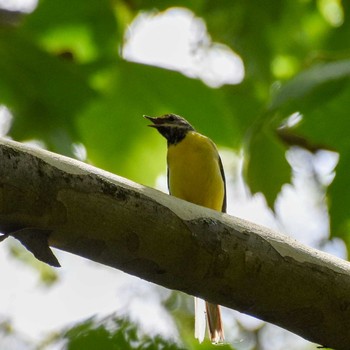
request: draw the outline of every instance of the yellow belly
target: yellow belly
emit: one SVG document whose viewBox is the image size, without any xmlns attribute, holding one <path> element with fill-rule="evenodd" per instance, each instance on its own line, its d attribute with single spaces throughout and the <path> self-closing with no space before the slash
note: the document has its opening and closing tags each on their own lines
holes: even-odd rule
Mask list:
<svg viewBox="0 0 350 350">
<path fill-rule="evenodd" d="M 223 203 L 225 190 L 223 178 L 222 179 L 219 163 L 219 156 L 216 148 L 210 139 L 200 134 L 190 131 L 180 143 L 168 146 L 168 153 L 167 158 L 168 164 L 169 188 L 172 195 L 190 202 L 216 210 L 221 211 Z"/>
</svg>

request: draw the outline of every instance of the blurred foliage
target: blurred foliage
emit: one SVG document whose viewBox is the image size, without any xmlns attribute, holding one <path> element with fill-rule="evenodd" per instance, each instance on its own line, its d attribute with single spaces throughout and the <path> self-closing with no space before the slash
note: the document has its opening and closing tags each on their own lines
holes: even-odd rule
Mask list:
<svg viewBox="0 0 350 350">
<path fill-rule="evenodd" d="M 134 349 L 141 350 L 185 350 L 176 345 L 159 337 L 152 338 L 147 336 L 139 336 L 136 326 L 126 320 L 120 319 L 116 319 L 112 320 L 115 330 L 109 330 L 106 324 L 102 323 L 96 323 L 91 319 L 83 323 L 75 326 L 66 333 L 65 338 L 68 339 L 67 350 L 78 350 L 82 349 L 89 350 L 89 349 L 93 350 L 98 348 L 106 350 L 119 350 L 117 349 L 130 350 Z"/>
<path fill-rule="evenodd" d="M 221 146 L 245 150 L 245 177 L 252 191 L 264 193 L 268 203 L 272 207 L 282 185 L 290 180 L 291 169 L 285 158 L 286 148 L 296 145 L 307 148 L 313 152 L 323 148 L 333 150 L 341 154 L 336 177 L 328 192 L 332 234 L 350 242 L 350 190 L 347 173 L 350 160 L 349 124 L 350 62 L 350 23 L 349 18 L 350 2 L 337 0 L 278 0 L 240 2 L 228 0 L 208 1 L 199 0 L 177 1 L 103 0 L 74 0 L 41 0 L 33 13 L 19 17 L 17 22 L 10 16 L 0 15 L 0 102 L 9 107 L 14 116 L 14 121 L 10 134 L 15 140 L 40 139 L 53 151 L 73 156 L 72 143 L 83 143 L 90 163 L 147 185 L 153 185 L 156 177 L 165 167 L 164 161 L 165 143 L 146 128 L 142 114 L 155 115 L 172 112 L 182 115 Z M 209 33 L 213 41 L 226 44 L 241 56 L 245 67 L 245 78 L 241 84 L 213 89 L 199 81 L 170 70 L 124 61 L 121 55 L 126 29 L 135 17 L 145 11 L 163 11 L 176 6 L 185 6 L 204 19 Z M 285 126 L 287 118 L 296 111 L 302 115 L 302 121 L 292 127 Z"/>
<path fill-rule="evenodd" d="M 180 337 L 185 346 L 187 350 L 212 350 L 220 348 L 220 350 L 234 350 L 233 346 L 227 338 L 226 340 L 226 344 L 215 345 L 211 343 L 209 339 L 205 338 L 203 342 L 199 343 L 197 339 L 194 336 L 194 299 L 183 293 L 179 293 L 178 291 L 172 291 L 167 299 L 163 303 L 164 307 L 168 310 L 176 324 Z"/>
<path fill-rule="evenodd" d="M 102 320 L 98 320 L 91 318 L 76 325 L 67 331 L 61 336 L 56 337 L 53 342 L 57 342 L 62 343 L 62 339 L 65 340 L 65 344 L 64 349 L 69 350 L 94 350 L 98 349 L 109 350 L 183 350 L 187 349 L 200 350 L 212 350 L 218 348 L 209 342 L 205 342 L 201 344 L 196 343 L 195 347 L 189 346 L 183 347 L 183 345 L 178 345 L 173 341 L 165 339 L 160 336 L 150 336 L 145 334 L 141 334 L 136 325 L 125 319 L 112 316 Z M 231 346 L 224 345 L 219 348 L 225 350 L 233 350 Z M 46 346 L 52 345 L 49 342 Z"/>
<path fill-rule="evenodd" d="M 23 267 L 27 268 L 31 268 L 38 276 L 38 284 L 42 287 L 51 287 L 55 285 L 59 280 L 59 275 L 56 269 L 49 265 L 41 261 L 34 257 L 34 255 L 27 250 L 22 248 L 24 247 L 21 244 L 10 237 L 8 243 L 10 255 L 15 258 L 17 264 L 22 264 Z"/>
</svg>

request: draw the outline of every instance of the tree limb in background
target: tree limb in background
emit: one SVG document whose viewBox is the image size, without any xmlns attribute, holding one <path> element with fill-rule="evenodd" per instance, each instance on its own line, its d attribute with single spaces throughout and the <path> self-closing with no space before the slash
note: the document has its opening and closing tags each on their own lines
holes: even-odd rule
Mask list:
<svg viewBox="0 0 350 350">
<path fill-rule="evenodd" d="M 18 11 L 13 11 L 0 8 L 0 27 L 14 27 L 19 25 L 21 21 L 25 16 L 25 13 Z"/>
<path fill-rule="evenodd" d="M 168 288 L 179 290 L 271 322 L 317 343 L 338 349 L 348 349 L 350 342 L 350 263 L 305 246 L 286 236 L 249 222 L 186 202 L 69 158 L 45 151 L 31 148 L 16 142 L 2 139 L 0 143 L 0 232 L 6 234 L 30 228 L 31 242 L 36 234 L 41 241 L 44 233 L 49 245 L 119 269 Z"/>
</svg>

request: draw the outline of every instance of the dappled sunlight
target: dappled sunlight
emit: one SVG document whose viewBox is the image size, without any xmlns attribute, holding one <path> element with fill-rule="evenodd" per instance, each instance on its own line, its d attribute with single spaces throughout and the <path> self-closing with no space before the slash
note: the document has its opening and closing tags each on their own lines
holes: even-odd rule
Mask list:
<svg viewBox="0 0 350 350">
<path fill-rule="evenodd" d="M 128 60 L 162 67 L 179 71 L 190 77 L 202 79 L 208 85 L 212 87 L 219 87 L 225 84 L 239 84 L 244 78 L 244 67 L 241 58 L 225 45 L 212 42 L 204 21 L 196 16 L 189 10 L 182 8 L 173 8 L 164 12 L 158 13 L 143 13 L 138 16 L 131 25 L 126 35 L 126 40 L 123 50 L 123 57 Z"/>
<path fill-rule="evenodd" d="M 11 11 L 18 11 L 28 13 L 33 12 L 36 7 L 38 3 L 38 0 L 0 0 L 0 9 L 5 9 Z"/>
<path fill-rule="evenodd" d="M 13 117 L 10 111 L 6 106 L 0 105 L 0 137 L 5 137 L 3 136 L 7 135 L 10 130 L 13 121 Z"/>
<path fill-rule="evenodd" d="M 3 313 L 10 314 L 11 326 L 23 335 L 23 340 L 29 343 L 37 343 L 45 336 L 49 336 L 50 332 L 61 330 L 69 325 L 90 317 L 97 314 L 102 317 L 115 313 L 119 315 L 127 315 L 140 326 L 143 331 L 153 335 L 160 334 L 166 338 L 174 338 L 178 336 L 173 320 L 162 305 L 162 301 L 168 296 L 160 291 L 169 292 L 162 288 L 112 268 L 97 264 L 77 256 L 56 250 L 54 251 L 63 267 L 57 271 L 59 275 L 59 281 L 50 287 L 40 288 L 40 278 L 31 268 L 9 254 L 4 247 L 6 253 L 0 255 L 0 273 L 2 277 L 2 287 L 0 291 L 0 307 Z M 23 254 L 33 259 L 30 253 L 24 251 Z"/>
<path fill-rule="evenodd" d="M 322 250 L 327 249 L 325 245 L 330 236 L 328 210 L 326 198 L 326 189 L 334 177 L 334 170 L 340 156 L 334 152 L 324 151 L 320 151 L 315 154 L 299 148 L 294 148 L 287 152 L 287 158 L 291 165 L 293 170 L 292 184 L 285 184 L 276 202 L 276 211 L 277 217 L 282 226 L 283 231 L 287 232 L 302 243 Z M 338 239 L 329 246 L 330 251 L 335 255 L 342 258 L 347 258 L 345 243 Z"/>
<path fill-rule="evenodd" d="M 288 349 L 297 350 L 315 350 L 315 345 L 308 342 L 304 339 L 300 337 L 277 326 L 270 324 L 266 324 L 260 331 L 258 336 L 259 338 L 260 350 L 284 350 Z"/>
<path fill-rule="evenodd" d="M 227 150 L 220 152 L 222 159 L 225 171 L 227 186 L 227 213 L 265 226 L 276 230 L 278 226 L 271 210 L 267 205 L 264 195 L 261 193 L 252 194 L 244 180 L 243 175 L 244 158 L 242 152 L 241 154 Z"/>
<path fill-rule="evenodd" d="M 73 143 L 72 146 L 72 150 L 73 154 L 76 158 L 77 159 L 81 161 L 86 161 L 87 159 L 87 150 L 83 143 Z"/>
<path fill-rule="evenodd" d="M 340 0 L 318 0 L 318 6 L 322 15 L 329 24 L 335 27 L 338 27 L 342 25 L 344 21 L 344 9 L 342 5 L 342 1 Z"/>
</svg>

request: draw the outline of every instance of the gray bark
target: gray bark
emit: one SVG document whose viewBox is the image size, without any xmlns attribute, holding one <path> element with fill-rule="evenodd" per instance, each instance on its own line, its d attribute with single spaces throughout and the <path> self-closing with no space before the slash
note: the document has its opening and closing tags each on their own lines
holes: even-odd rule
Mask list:
<svg viewBox="0 0 350 350">
<path fill-rule="evenodd" d="M 39 242 L 43 236 L 52 246 L 119 269 L 165 287 L 182 291 L 248 314 L 278 325 L 316 343 L 337 349 L 349 349 L 350 339 L 350 263 L 308 247 L 284 235 L 243 220 L 189 203 L 77 161 L 45 151 L 34 149 L 15 142 L 2 139 L 0 143 L 0 231 L 9 234 L 15 231 L 25 234 L 26 230 Z"/>
</svg>

